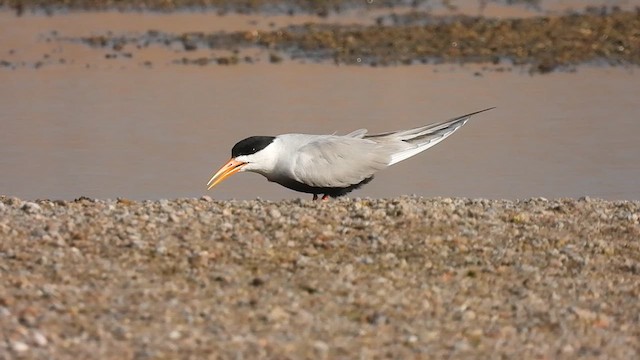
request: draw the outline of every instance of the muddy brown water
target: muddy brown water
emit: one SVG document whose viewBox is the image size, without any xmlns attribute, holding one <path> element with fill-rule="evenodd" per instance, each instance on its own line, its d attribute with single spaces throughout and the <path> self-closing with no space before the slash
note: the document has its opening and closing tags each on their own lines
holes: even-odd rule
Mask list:
<svg viewBox="0 0 640 360">
<path fill-rule="evenodd" d="M 559 72 L 533 77 L 524 69 L 503 72 L 482 70 L 482 66 L 421 65 L 380 68 L 287 62 L 279 64 L 260 63 L 231 66 L 184 66 L 171 64 L 171 59 L 181 57 L 166 50 L 152 50 L 134 54 L 132 59 L 105 60 L 103 52 L 71 44 L 49 44 L 41 38 L 53 29 L 64 35 L 85 35 L 120 26 L 123 32 L 154 29 L 131 20 L 142 15 L 122 14 L 119 22 L 109 18 L 118 14 L 105 13 L 105 23 L 91 27 L 89 19 L 100 14 L 73 15 L 76 25 L 63 16 L 17 18 L 4 13 L 0 18 L 0 58 L 32 64 L 41 59 L 45 66 L 0 67 L 0 194 L 28 198 L 70 199 L 80 197 L 148 199 L 209 196 L 218 199 L 274 199 L 307 197 L 273 184 L 256 174 L 237 174 L 208 193 L 204 187 L 211 174 L 228 159 L 232 145 L 245 136 L 291 132 L 344 133 L 362 127 L 378 132 L 422 125 L 492 106 L 498 108 L 478 116 L 450 138 L 426 152 L 379 173 L 374 181 L 351 196 L 389 197 L 406 194 L 500 198 L 595 196 L 607 199 L 640 199 L 640 73 L 637 68 L 582 66 L 574 73 Z M 245 26 L 268 26 L 269 21 L 242 20 Z M 171 22 L 172 31 L 184 31 L 180 24 Z M 153 66 L 140 66 L 143 61 L 153 61 Z M 199 27 L 183 19 L 185 26 Z"/>
</svg>

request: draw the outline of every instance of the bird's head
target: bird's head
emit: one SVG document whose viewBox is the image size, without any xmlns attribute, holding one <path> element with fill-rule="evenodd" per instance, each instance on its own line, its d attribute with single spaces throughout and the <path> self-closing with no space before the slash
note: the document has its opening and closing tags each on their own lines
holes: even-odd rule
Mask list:
<svg viewBox="0 0 640 360">
<path fill-rule="evenodd" d="M 253 136 L 240 141 L 233 146 L 232 151 L 231 159 L 214 174 L 207 184 L 210 189 L 232 175 L 238 172 L 249 171 L 261 173 L 267 172 L 273 167 L 276 160 L 272 145 L 276 138 L 272 136 Z"/>
</svg>

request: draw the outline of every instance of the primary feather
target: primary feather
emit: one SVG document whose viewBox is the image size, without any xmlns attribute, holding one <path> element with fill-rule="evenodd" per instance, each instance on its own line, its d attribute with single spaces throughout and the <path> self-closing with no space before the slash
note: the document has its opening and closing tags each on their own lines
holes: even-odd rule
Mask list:
<svg viewBox="0 0 640 360">
<path fill-rule="evenodd" d="M 412 146 L 392 154 L 390 159 L 389 166 L 411 157 L 430 148 L 448 137 L 465 124 L 471 116 L 494 108 L 489 108 L 483 110 L 468 114 L 439 123 L 424 126 L 407 130 L 403 130 L 371 135 L 365 135 L 362 139 L 367 139 L 381 141 L 402 141 Z"/>
</svg>

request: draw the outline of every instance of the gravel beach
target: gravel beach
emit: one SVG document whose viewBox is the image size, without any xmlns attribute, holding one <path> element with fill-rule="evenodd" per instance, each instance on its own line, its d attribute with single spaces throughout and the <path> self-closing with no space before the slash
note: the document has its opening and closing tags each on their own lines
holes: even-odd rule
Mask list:
<svg viewBox="0 0 640 360">
<path fill-rule="evenodd" d="M 80 38 L 49 38 L 54 42 L 79 42 L 97 49 L 113 49 L 112 58 L 131 57 L 138 50 L 153 46 L 161 46 L 180 50 L 185 56 L 173 62 L 188 65 L 234 65 L 240 63 L 254 63 L 260 60 L 238 55 L 240 49 L 255 48 L 271 51 L 269 62 L 278 63 L 287 58 L 317 61 L 328 61 L 339 64 L 380 66 L 431 63 L 465 63 L 529 65 L 531 73 L 547 73 L 557 69 L 571 69 L 580 64 L 640 65 L 640 10 L 624 12 L 596 9 L 584 14 L 575 14 L 558 17 L 538 17 L 526 19 L 496 19 L 460 16 L 445 18 L 434 17 L 425 12 L 415 12 L 402 16 L 391 17 L 392 26 L 370 25 L 334 25 L 308 23 L 302 26 L 292 26 L 271 31 L 245 31 L 225 33 L 194 32 L 178 34 L 169 34 L 153 30 L 143 34 L 129 35 L 96 35 Z M 187 55 L 199 49 L 232 51 L 233 55 L 220 57 Z"/>
<path fill-rule="evenodd" d="M 610 202 L 592 199 L 534 199 L 518 201 L 404 197 L 389 199 L 341 199 L 334 201 L 214 201 L 209 198 L 134 202 L 129 200 L 26 201 L 3 196 L 0 201 L 0 358 L 201 358 L 215 355 L 219 358 L 501 358 L 636 358 L 640 352 L 640 202 Z"/>
<path fill-rule="evenodd" d="M 348 8 L 359 3 L 362 11 L 378 11 L 378 15 L 339 21 L 339 11 L 333 11 L 334 17 L 313 17 L 302 23 L 277 26 L 272 22 L 270 28 L 256 28 L 257 20 L 244 31 L 170 31 L 154 28 L 133 32 L 119 31 L 117 25 L 105 32 L 91 31 L 81 36 L 70 36 L 60 29 L 50 28 L 39 35 L 40 43 L 57 45 L 55 50 L 45 49 L 37 61 L 29 61 L 13 56 L 16 50 L 10 47 L 5 54 L 0 53 L 0 68 L 14 69 L 27 66 L 37 69 L 47 65 L 73 64 L 76 59 L 63 57 L 61 49 L 76 46 L 92 49 L 100 60 L 108 59 L 115 63 L 125 60 L 146 68 L 161 64 L 224 66 L 265 62 L 280 63 L 290 61 L 360 66 L 389 66 L 450 63 L 455 64 L 484 64 L 484 70 L 509 71 L 515 67 L 523 67 L 533 74 L 543 74 L 558 70 L 573 71 L 580 65 L 637 66 L 640 62 L 640 7 L 625 9 L 603 6 L 594 6 L 557 15 L 541 14 L 527 18 L 511 17 L 496 18 L 456 13 L 447 16 L 435 15 L 429 11 L 405 6 L 405 12 L 396 13 L 393 7 L 384 12 L 379 8 L 403 3 L 402 1 L 376 2 L 370 7 L 361 1 L 332 1 L 322 2 L 265 0 L 245 3 L 227 10 L 238 12 L 260 13 L 274 6 L 281 10 L 290 6 L 305 12 L 324 13 L 339 3 Z M 51 8 L 60 8 L 53 16 L 69 11 L 90 10 L 162 9 L 168 11 L 203 6 L 210 16 L 209 23 L 225 18 L 212 9 L 223 9 L 237 3 L 226 1 L 146 1 L 86 2 L 70 1 L 18 2 L 0 1 L 0 9 L 18 8 L 21 15 L 25 7 L 34 11 Z M 141 60 L 147 52 L 163 53 L 167 52 L 167 59 Z M 14 21 L 6 28 L 18 28 L 24 24 Z"/>
</svg>

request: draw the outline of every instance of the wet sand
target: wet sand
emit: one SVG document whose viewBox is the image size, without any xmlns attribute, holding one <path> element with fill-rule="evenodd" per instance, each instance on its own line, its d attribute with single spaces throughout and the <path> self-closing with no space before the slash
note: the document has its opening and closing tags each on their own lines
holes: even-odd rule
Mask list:
<svg viewBox="0 0 640 360">
<path fill-rule="evenodd" d="M 326 202 L 296 201 L 271 202 L 259 201 L 215 202 L 209 198 L 134 202 L 126 199 L 28 202 L 11 197 L 0 200 L 0 353 L 6 358 L 200 358 L 214 355 L 219 358 L 441 358 L 445 357 L 592 358 L 629 359 L 639 356 L 640 242 L 640 202 L 610 202 L 592 199 L 501 201 L 405 197 L 386 199 L 344 199 Z"/>
</svg>

